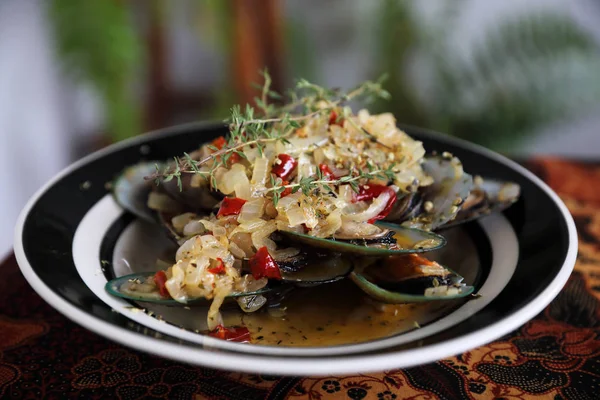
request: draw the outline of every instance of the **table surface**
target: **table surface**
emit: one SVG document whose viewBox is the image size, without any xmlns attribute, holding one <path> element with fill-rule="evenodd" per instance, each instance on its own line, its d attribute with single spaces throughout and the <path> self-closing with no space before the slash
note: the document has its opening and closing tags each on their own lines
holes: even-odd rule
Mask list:
<svg viewBox="0 0 600 400">
<path fill-rule="evenodd" d="M 2 263 L 0 285 L 0 397 L 27 399 L 76 398 L 163 399 L 374 399 L 381 400 L 404 399 L 600 399 L 600 212 L 600 168 L 596 165 L 546 158 L 529 161 L 526 166 L 547 182 L 563 199 L 575 218 L 580 239 L 578 259 L 574 272 L 562 292 L 540 315 L 516 331 L 490 344 L 452 358 L 414 368 L 370 374 L 321 378 L 254 375 L 192 367 L 131 350 L 96 335 L 65 318 L 42 300 L 24 280 L 12 255 Z"/>
</svg>

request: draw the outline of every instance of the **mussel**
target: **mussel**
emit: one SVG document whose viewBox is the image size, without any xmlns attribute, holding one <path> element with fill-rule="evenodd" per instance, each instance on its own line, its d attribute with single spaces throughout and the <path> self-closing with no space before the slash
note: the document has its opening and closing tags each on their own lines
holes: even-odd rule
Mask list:
<svg viewBox="0 0 600 400">
<path fill-rule="evenodd" d="M 345 278 L 352 272 L 354 265 L 350 260 L 339 255 L 332 255 L 315 262 L 307 263 L 301 268 L 291 271 L 281 270 L 282 280 L 277 282 L 271 282 L 266 286 L 258 290 L 247 292 L 231 293 L 226 299 L 233 300 L 238 300 L 243 297 L 262 296 L 268 300 L 269 296 L 277 296 L 288 291 L 294 286 L 307 287 L 334 282 Z M 108 281 L 105 286 L 105 290 L 111 294 L 132 301 L 153 303 L 171 306 L 209 305 L 210 301 L 203 298 L 195 298 L 189 299 L 184 303 L 161 296 L 152 279 L 156 272 L 147 272 L 122 276 Z"/>
<path fill-rule="evenodd" d="M 142 162 L 125 168 L 123 172 L 114 179 L 112 185 L 112 193 L 118 204 L 128 211 L 139 217 L 151 222 L 157 222 L 157 217 L 154 209 L 148 206 L 149 202 L 157 205 L 160 211 L 168 213 L 197 212 L 208 212 L 220 202 L 224 196 L 217 191 L 211 191 L 206 184 L 198 186 L 193 183 L 193 174 L 183 174 L 180 179 L 181 189 L 177 180 L 162 180 L 158 186 L 154 180 L 149 179 L 158 169 L 162 171 L 165 167 L 163 162 Z"/>
<path fill-rule="evenodd" d="M 375 225 L 379 228 L 377 232 L 367 237 L 337 236 L 326 238 L 320 238 L 306 234 L 287 231 L 280 231 L 281 234 L 290 237 L 296 242 L 312 247 L 334 252 L 364 256 L 382 257 L 396 254 L 419 253 L 435 250 L 444 246 L 446 242 L 444 237 L 435 233 L 382 222 L 375 222 Z"/>
<path fill-rule="evenodd" d="M 474 180 L 475 185 L 457 215 L 455 219 L 440 227 L 445 229 L 469 222 L 490 214 L 504 211 L 518 200 L 520 195 L 520 187 L 517 183 L 482 178 L 478 177 Z"/>
<path fill-rule="evenodd" d="M 399 197 L 390 213 L 384 220 L 410 227 L 435 231 L 457 226 L 477 219 L 488 214 L 503 211 L 518 200 L 520 193 L 520 186 L 514 182 L 502 181 L 479 177 L 474 178 L 462 170 L 462 166 L 459 160 L 449 154 L 428 156 L 422 165 L 424 170 L 433 178 L 434 183 L 417 191 L 410 192 Z"/>
<path fill-rule="evenodd" d="M 462 277 L 448 268 L 426 260 L 418 255 L 444 246 L 447 240 L 437 231 L 470 221 L 492 212 L 504 210 L 518 199 L 520 192 L 517 184 L 473 177 L 463 171 L 459 159 L 447 154 L 427 156 L 422 165 L 424 171 L 433 178 L 433 183 L 418 190 L 410 190 L 399 198 L 385 220 L 375 222 L 369 234 L 338 234 L 332 237 L 320 238 L 295 231 L 280 230 L 273 234 L 272 240 L 304 244 L 301 253 L 288 259 L 276 260 L 283 279 L 254 292 L 230 294 L 227 299 L 237 301 L 246 312 L 245 306 L 255 310 L 272 299 L 279 299 L 295 287 L 320 285 L 348 278 L 373 299 L 387 303 L 405 303 L 462 298 L 473 292 L 474 288 L 464 283 Z M 139 217 L 162 225 L 173 240 L 180 244 L 191 236 L 203 234 L 207 231 L 199 221 L 218 206 L 222 195 L 203 186 L 193 187 L 189 174 L 182 178 L 183 191 L 173 179 L 158 186 L 143 178 L 155 172 L 155 163 L 141 163 L 129 168 L 115 180 L 113 192 L 115 199 L 121 206 Z M 151 302 L 174 306 L 183 304 L 173 300 L 164 298 L 144 284 L 154 272 L 121 277 L 107 283 L 106 288 L 111 294 L 134 301 Z M 166 206 L 158 212 L 159 207 L 148 207 L 148 197 L 164 201 Z M 186 304 L 208 305 L 209 301 L 202 299 L 191 299 Z M 247 260 L 242 260 L 242 270 L 247 271 Z"/>
<path fill-rule="evenodd" d="M 361 267 L 351 273 L 350 277 L 354 283 L 372 298 L 384 303 L 404 303 L 423 302 L 437 300 L 450 300 L 464 297 L 472 293 L 474 288 L 463 283 L 464 278 L 448 268 L 419 256 L 415 254 L 410 255 L 394 256 L 372 262 L 363 260 Z"/>
<path fill-rule="evenodd" d="M 138 273 L 122 276 L 108 281 L 105 285 L 105 290 L 112 295 L 132 301 L 161 304 L 161 305 L 178 306 L 200 305 L 203 306 L 210 304 L 210 300 L 203 298 L 194 298 L 188 299 L 186 303 L 182 303 L 170 298 L 166 298 L 161 295 L 158 290 L 152 279 L 156 272 L 148 272 L 144 273 Z M 265 295 L 278 289 L 276 286 L 267 286 L 256 291 L 240 293 L 232 293 L 226 298 L 233 299 L 247 296 L 260 295 Z"/>
<path fill-rule="evenodd" d="M 156 216 L 155 212 L 148 207 L 147 203 L 149 194 L 152 190 L 152 182 L 145 180 L 145 177 L 150 175 L 155 172 L 155 164 L 144 162 L 127 167 L 116 178 L 112 183 L 112 193 L 115 200 L 121 207 L 140 218 L 149 222 L 157 222 Z"/>
<path fill-rule="evenodd" d="M 433 183 L 422 188 L 417 192 L 412 192 L 398 199 L 395 206 L 385 220 L 401 224 L 408 227 L 430 230 L 434 230 L 439 227 L 454 219 L 471 190 L 473 186 L 473 180 L 472 176 L 464 172 L 460 160 L 448 154 L 426 157 L 422 165 L 423 170 L 433 179 Z"/>
</svg>

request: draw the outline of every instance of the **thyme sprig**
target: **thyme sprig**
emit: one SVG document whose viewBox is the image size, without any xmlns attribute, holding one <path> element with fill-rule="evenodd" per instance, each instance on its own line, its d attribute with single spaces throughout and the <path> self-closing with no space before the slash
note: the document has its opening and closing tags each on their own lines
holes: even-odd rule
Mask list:
<svg viewBox="0 0 600 400">
<path fill-rule="evenodd" d="M 301 178 L 297 183 L 283 185 L 279 184 L 272 173 L 271 176 L 271 187 L 263 190 L 264 193 L 273 193 L 273 202 L 276 207 L 283 194 L 287 189 L 291 189 L 291 194 L 300 191 L 307 196 L 311 193 L 322 188 L 328 192 L 335 194 L 333 187 L 341 185 L 348 184 L 354 191 L 358 193 L 360 189 L 359 182 L 377 179 L 393 181 L 395 172 L 394 170 L 395 164 L 391 164 L 387 169 L 375 169 L 371 163 L 367 162 L 367 170 L 353 169 L 350 174 L 339 178 L 333 179 L 324 176 L 322 171 L 317 168 L 316 172 L 316 176 L 309 176 Z"/>
<path fill-rule="evenodd" d="M 269 100 L 283 100 L 282 95 L 271 89 L 272 80 L 267 70 L 262 71 L 264 81 L 260 89 L 260 97 L 254 98 L 259 111 L 247 104 L 243 111 L 241 106 L 236 105 L 231 108 L 230 117 L 225 121 L 229 128 L 229 133 L 225 146 L 218 148 L 212 144 L 207 146 L 213 153 L 199 160 L 193 159 L 187 152 L 181 157 L 174 157 L 174 164 L 161 169 L 157 164 L 156 173 L 146 178 L 153 179 L 157 185 L 175 179 L 180 190 L 182 190 L 182 174 L 196 174 L 205 178 L 213 189 L 217 187 L 215 172 L 220 167 L 227 167 L 230 159 L 235 154 L 240 157 L 246 159 L 244 148 L 256 148 L 261 156 L 267 143 L 278 142 L 289 144 L 288 137 L 310 119 L 330 114 L 332 110 L 342 106 L 352 100 L 360 98 L 371 101 L 377 98 L 389 99 L 390 94 L 381 87 L 386 75 L 375 81 L 367 81 L 344 94 L 338 89 L 327 89 L 303 79 L 299 80 L 294 89 L 287 93 L 290 102 L 279 107 Z M 311 184 L 323 184 L 322 177 L 317 177 Z M 350 185 L 360 179 L 358 174 L 349 181 Z M 301 115 L 291 115 L 299 108 L 303 109 Z M 281 194 L 285 188 L 270 191 Z M 305 180 L 302 185 L 291 187 L 305 187 L 309 182 Z M 345 107 L 343 111 L 345 115 L 350 113 L 349 108 Z M 209 166 L 207 171 L 203 166 Z M 369 136 L 369 132 L 363 131 Z"/>
</svg>

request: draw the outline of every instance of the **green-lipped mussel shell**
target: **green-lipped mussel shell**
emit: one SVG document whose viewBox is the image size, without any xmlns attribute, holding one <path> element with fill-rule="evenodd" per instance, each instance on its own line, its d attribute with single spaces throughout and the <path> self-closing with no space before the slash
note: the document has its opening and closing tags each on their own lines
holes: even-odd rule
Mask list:
<svg viewBox="0 0 600 400">
<path fill-rule="evenodd" d="M 405 227 L 393 224 L 380 222 L 376 222 L 375 225 L 395 232 L 394 237 L 397 243 L 397 247 L 389 248 L 379 244 L 370 244 L 365 241 L 361 244 L 359 239 L 355 239 L 351 244 L 349 240 L 337 240 L 334 238 L 319 238 L 305 234 L 285 231 L 280 231 L 280 233 L 292 238 L 295 242 L 344 254 L 351 254 L 363 256 L 386 256 L 416 253 L 422 253 L 435 250 L 443 247 L 446 243 L 446 239 L 442 236 L 435 233 L 418 229 Z"/>
<path fill-rule="evenodd" d="M 471 294 L 474 290 L 474 286 L 464 285 L 458 285 L 456 286 L 459 291 L 457 294 L 449 295 L 427 295 L 410 294 L 391 291 L 381 287 L 368 280 L 365 276 L 355 272 L 350 273 L 350 279 L 364 292 L 370 297 L 382 303 L 394 304 L 427 302 L 441 300 L 451 300 L 465 297 Z M 456 275 L 458 281 L 462 280 L 460 276 L 450 271 Z"/>
<path fill-rule="evenodd" d="M 156 223 L 157 219 L 155 213 L 147 205 L 148 196 L 152 188 L 152 183 L 144 179 L 156 172 L 155 163 L 143 162 L 125 168 L 120 175 L 116 177 L 112 184 L 112 193 L 115 200 L 120 206 L 129 212 L 146 221 Z"/>
<path fill-rule="evenodd" d="M 301 287 L 312 286 L 334 282 L 346 278 L 352 271 L 354 267 L 353 263 L 347 258 L 339 256 L 333 256 L 325 260 L 314 262 L 310 262 L 305 266 L 297 271 L 291 272 L 282 271 L 282 280 L 287 283 L 293 283 Z"/>
<path fill-rule="evenodd" d="M 185 302 L 179 302 L 173 299 L 168 299 L 163 297 L 156 291 L 146 293 L 130 291 L 124 286 L 133 284 L 135 279 L 144 282 L 149 276 L 153 276 L 156 272 L 149 272 L 147 273 L 139 273 L 122 276 L 107 282 L 104 289 L 110 294 L 128 300 L 139 302 L 153 303 L 168 306 L 210 305 L 211 301 L 205 298 L 190 298 Z M 257 291 L 242 293 L 232 293 L 225 299 L 233 299 L 240 297 L 259 295 L 263 295 L 278 289 L 277 287 L 265 287 Z"/>
<path fill-rule="evenodd" d="M 455 219 L 438 228 L 439 230 L 453 227 L 465 223 L 470 222 L 493 213 L 498 213 L 505 210 L 518 201 L 520 194 L 520 186 L 512 182 L 495 180 L 487 178 L 483 178 L 483 183 L 475 187 L 471 192 Z"/>
</svg>

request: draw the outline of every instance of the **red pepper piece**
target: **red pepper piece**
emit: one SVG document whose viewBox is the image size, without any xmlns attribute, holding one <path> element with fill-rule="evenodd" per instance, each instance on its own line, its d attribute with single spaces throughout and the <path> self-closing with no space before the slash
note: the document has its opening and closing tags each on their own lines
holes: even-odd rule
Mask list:
<svg viewBox="0 0 600 400">
<path fill-rule="evenodd" d="M 370 223 L 385 218 L 389 214 L 395 203 L 397 198 L 395 191 L 391 188 L 387 186 L 374 184 L 359 187 L 359 192 L 354 196 L 354 201 L 366 201 L 371 200 L 379 196 L 384 192 L 389 192 L 390 198 L 384 209 L 380 214 L 368 221 Z"/>
<path fill-rule="evenodd" d="M 159 271 L 154 275 L 153 279 L 154 283 L 155 283 L 159 290 L 159 292 L 162 297 L 169 298 L 171 297 L 165 285 L 167 278 L 166 273 L 163 271 Z"/>
<path fill-rule="evenodd" d="M 338 115 L 333 109 L 330 114 L 329 121 L 329 125 L 336 125 L 343 126 L 343 119 L 340 119 L 338 122 Z"/>
<path fill-rule="evenodd" d="M 213 140 L 211 144 L 219 150 L 223 149 L 226 145 L 227 144 L 227 140 L 222 136 L 219 137 Z M 239 154 L 232 152 L 227 161 L 227 165 L 228 167 L 240 161 L 241 158 Z M 220 156 L 216 158 L 219 160 L 221 156 Z"/>
<path fill-rule="evenodd" d="M 250 342 L 250 334 L 248 329 L 244 327 L 237 327 L 227 328 L 222 325 L 218 325 L 214 330 L 208 333 L 209 336 L 224 340 L 236 342 Z"/>
<path fill-rule="evenodd" d="M 324 178 L 330 179 L 330 178 L 334 177 L 334 175 L 330 168 L 327 164 L 319 164 L 319 169 L 321 172 Z"/>
<path fill-rule="evenodd" d="M 278 157 L 279 163 L 275 163 L 272 168 L 272 172 L 283 180 L 287 180 L 291 175 L 296 167 L 298 163 L 296 159 L 289 155 L 285 154 L 279 154 Z"/>
<path fill-rule="evenodd" d="M 293 188 L 285 188 L 283 192 L 280 195 L 281 199 L 282 198 L 292 193 Z M 289 182 L 285 180 L 282 183 L 283 186 L 289 185 Z"/>
<path fill-rule="evenodd" d="M 269 253 L 267 248 L 263 245 L 249 261 L 249 265 L 253 276 L 255 279 L 259 279 L 263 277 L 280 280 L 282 279 L 280 271 L 278 266 L 272 257 Z"/>
<path fill-rule="evenodd" d="M 215 147 L 220 150 L 221 149 L 227 144 L 227 142 L 224 136 L 221 136 L 213 140 L 211 144 Z"/>
<path fill-rule="evenodd" d="M 223 261 L 221 258 L 217 258 L 217 264 L 213 267 L 207 269 L 208 272 L 215 274 L 225 274 L 225 266 Z"/>
<path fill-rule="evenodd" d="M 230 166 L 239 162 L 241 158 L 242 157 L 238 154 L 234 152 L 233 152 L 227 161 L 228 166 Z"/>
<path fill-rule="evenodd" d="M 361 186 L 359 188 L 359 192 L 355 194 L 354 201 L 363 201 L 370 200 L 377 197 L 382 193 L 388 190 L 392 190 L 388 187 L 383 185 L 373 184 Z"/>
<path fill-rule="evenodd" d="M 368 221 L 369 223 L 373 223 L 374 221 L 384 219 L 391 211 L 395 203 L 396 203 L 397 197 L 396 193 L 390 188 L 389 191 L 390 195 L 391 195 L 389 200 L 385 207 L 380 214 L 373 218 Z"/>
<path fill-rule="evenodd" d="M 238 215 L 240 212 L 242 207 L 246 202 L 246 200 L 239 198 L 233 198 L 225 197 L 222 202 L 216 217 L 234 215 Z"/>
</svg>

